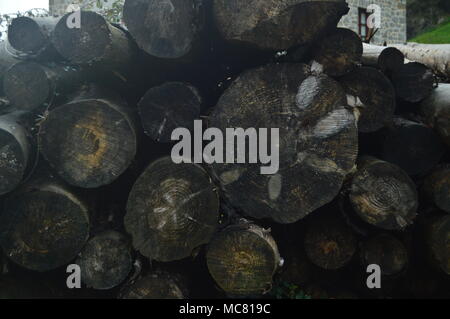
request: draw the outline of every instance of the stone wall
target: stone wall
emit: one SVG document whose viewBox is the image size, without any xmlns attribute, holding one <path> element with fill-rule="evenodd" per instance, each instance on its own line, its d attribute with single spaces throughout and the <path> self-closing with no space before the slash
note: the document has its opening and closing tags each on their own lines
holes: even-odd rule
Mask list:
<svg viewBox="0 0 450 319">
<path fill-rule="evenodd" d="M 371 4 L 378 4 L 381 8 L 381 27 L 373 38 L 371 43 L 382 44 L 385 42 L 389 43 L 401 43 L 406 42 L 407 38 L 406 7 L 406 0 L 346 0 L 350 8 L 348 15 L 344 16 L 338 26 L 349 28 L 358 33 L 358 8 L 366 8 Z"/>
<path fill-rule="evenodd" d="M 68 0 L 49 0 L 49 10 L 51 15 L 60 16 L 64 14 L 69 4 L 73 2 L 74 1 Z"/>
</svg>

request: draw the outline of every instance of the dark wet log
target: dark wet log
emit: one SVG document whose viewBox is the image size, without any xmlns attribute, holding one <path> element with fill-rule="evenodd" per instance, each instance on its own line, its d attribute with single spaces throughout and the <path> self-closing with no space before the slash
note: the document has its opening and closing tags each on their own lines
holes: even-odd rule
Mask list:
<svg viewBox="0 0 450 319">
<path fill-rule="evenodd" d="M 121 293 L 120 298 L 125 299 L 186 299 L 188 296 L 187 290 L 180 279 L 176 276 L 167 273 L 155 272 L 139 279 L 129 287 L 125 287 Z"/>
<path fill-rule="evenodd" d="M 450 44 L 440 44 L 442 45 L 430 44 L 409 43 L 405 44 L 398 44 L 392 45 L 403 53 L 408 60 L 419 62 L 424 64 L 435 72 L 439 75 L 445 78 L 450 79 L 450 64 L 449 60 L 450 52 Z"/>
<path fill-rule="evenodd" d="M 13 57 L 7 49 L 7 42 L 5 41 L 0 41 L 0 94 L 3 94 L 3 78 L 7 70 L 13 65 L 19 61 Z"/>
<path fill-rule="evenodd" d="M 324 38 L 317 42 L 317 46 L 314 50 L 313 57 L 313 61 L 319 64 L 320 69 L 329 76 L 341 76 L 353 70 L 357 65 L 361 63 L 361 59 L 363 50 L 361 39 L 356 33 L 351 30 L 343 28 L 338 28 L 329 34 Z"/>
<path fill-rule="evenodd" d="M 304 242 L 305 251 L 310 261 L 319 267 L 324 269 L 331 270 L 340 269 L 349 263 L 356 251 L 357 244 L 355 236 L 345 222 L 336 216 L 317 215 L 312 217 L 307 226 Z"/>
<path fill-rule="evenodd" d="M 3 195 L 12 191 L 17 188 L 26 176 L 32 163 L 35 153 L 29 133 L 25 127 L 24 128 L 20 122 L 20 114 L 18 113 L 0 116 L 0 195 Z"/>
<path fill-rule="evenodd" d="M 26 111 L 30 111 L 42 106 L 47 106 L 60 100 L 65 95 L 77 90 L 86 80 L 87 70 L 80 67 L 66 66 L 51 64 L 44 65 L 33 62 L 19 62 L 10 68 L 5 74 L 3 83 L 5 94 L 15 108 Z"/>
<path fill-rule="evenodd" d="M 91 11 L 81 11 L 81 28 L 69 28 L 67 25 L 67 19 L 71 17 L 71 13 L 64 15 L 60 20 L 56 26 L 52 37 L 52 41 L 55 47 L 62 56 L 74 64 L 81 65 L 95 65 L 111 71 L 111 72 L 126 73 L 135 56 L 135 48 L 133 43 L 125 32 L 117 27 L 110 24 L 100 15 Z"/>
<path fill-rule="evenodd" d="M 8 40 L 11 46 L 15 51 L 14 53 L 20 58 L 30 60 L 51 61 L 60 60 L 61 56 L 59 55 L 51 42 L 52 33 L 59 20 L 59 18 L 48 16 L 50 17 L 29 17 L 24 16 L 13 19 L 8 29 Z"/>
<path fill-rule="evenodd" d="M 199 119 L 202 103 L 202 99 L 197 89 L 189 84 L 177 82 L 169 82 L 157 87 L 152 88 L 143 96 L 138 105 L 139 113 L 144 130 L 147 135 L 155 141 L 163 143 L 167 143 L 172 142 L 171 137 L 173 131 L 178 128 L 186 128 L 193 132 L 194 124 L 194 120 Z"/>
<path fill-rule="evenodd" d="M 404 64 L 405 58 L 402 52 L 397 49 L 393 47 L 385 47 L 373 45 L 371 44 L 363 43 L 363 50 L 362 63 L 367 66 L 374 67 L 380 69 L 384 74 L 390 75 L 395 72 L 399 70 Z"/>
<path fill-rule="evenodd" d="M 395 89 L 398 98 L 404 101 L 412 103 L 417 103 L 425 99 L 431 95 L 434 83 L 434 79 L 432 71 L 423 64 L 414 62 L 411 62 L 403 65 L 400 69 L 393 73 L 391 79 Z"/>
<path fill-rule="evenodd" d="M 427 177 L 424 182 L 423 189 L 425 194 L 430 201 L 438 208 L 450 214 L 450 165 L 442 165 L 431 172 Z"/>
<path fill-rule="evenodd" d="M 309 68 L 302 64 L 278 64 L 263 67 L 245 72 L 226 90 L 209 118 L 209 125 L 225 132 L 227 128 L 270 128 L 279 128 L 279 142 L 269 136 L 267 140 L 273 140 L 272 153 L 279 152 L 279 170 L 274 169 L 273 161 L 271 169 L 266 164 L 238 163 L 238 152 L 234 151 L 234 157 L 230 159 L 234 164 L 215 164 L 210 165 L 219 179 L 228 199 L 246 215 L 256 218 L 270 218 L 279 223 L 293 223 L 329 202 L 338 194 L 345 176 L 354 166 L 358 148 L 356 120 L 352 112 L 345 108 L 345 93 L 339 84 L 324 74 L 309 76 Z M 228 154 L 223 154 L 223 160 L 233 151 L 228 144 Z M 248 146 L 244 153 L 249 157 Z M 260 133 L 259 140 L 263 141 Z"/>
<path fill-rule="evenodd" d="M 436 268 L 444 272 L 445 274 L 450 275 L 450 215 L 446 215 L 444 216 L 436 217 L 432 220 L 428 226 L 427 233 L 427 243 L 432 262 Z"/>
<path fill-rule="evenodd" d="M 395 275 L 403 271 L 406 267 L 408 263 L 408 253 L 404 244 L 393 236 L 386 234 L 380 234 L 368 240 L 362 244 L 361 251 L 361 256 L 364 268 L 365 270 L 368 265 L 374 264 L 380 266 L 382 275 Z"/>
<path fill-rule="evenodd" d="M 97 235 L 89 240 L 81 252 L 75 263 L 81 267 L 81 278 L 83 282 L 88 288 L 101 289 L 111 289 L 121 284 L 128 276 L 132 268 L 132 261 L 130 245 L 127 239 L 121 234 L 115 231 L 107 231 Z"/>
<path fill-rule="evenodd" d="M 216 235 L 209 245 L 206 257 L 208 268 L 211 275 L 214 279 L 218 286 L 230 296 L 248 296 L 265 294 L 271 290 L 273 277 L 274 274 L 280 265 L 280 257 L 277 246 L 269 231 L 243 220 L 240 224 L 234 225 L 228 227 Z"/>
<path fill-rule="evenodd" d="M 425 123 L 430 126 L 433 127 L 447 145 L 450 146 L 450 84 L 440 83 L 438 88 L 434 89 L 430 97 L 421 102 L 420 107 L 420 111 L 424 118 Z"/>
<path fill-rule="evenodd" d="M 354 176 L 352 182 L 349 197 L 353 207 L 357 214 L 366 222 L 380 228 L 391 230 L 401 230 L 412 224 L 416 216 L 418 205 L 418 197 L 414 182 L 410 178 L 402 169 L 395 165 L 369 157 L 365 157 L 360 160 L 358 164 L 358 171 Z"/>
<path fill-rule="evenodd" d="M 179 260 L 191 256 L 194 249 L 209 242 L 218 226 L 219 212 L 219 203 L 217 191 L 208 174 L 199 166 L 195 164 L 175 164 L 170 157 L 165 157 L 152 163 L 137 180 L 129 196 L 127 207 L 127 213 L 124 221 L 127 232 L 133 236 L 133 247 L 152 260 L 165 262 Z"/>
<path fill-rule="evenodd" d="M 137 147 L 137 132 L 133 115 L 127 107 L 125 103 L 101 97 L 97 99 L 76 100 L 52 110 L 41 124 L 38 138 L 40 150 L 44 157 L 60 176 L 72 185 L 85 188 L 95 188 L 112 183 L 127 169 L 135 158 Z"/>
<path fill-rule="evenodd" d="M 6 256 L 15 263 L 27 269 L 38 271 L 48 271 L 67 264 L 76 257 L 88 239 L 89 233 L 89 211 L 87 206 L 73 193 L 61 186 L 53 183 L 38 183 L 40 184 L 29 185 L 24 189 L 10 197 L 6 200 L 4 209 L 0 217 L 0 243 Z"/>
<path fill-rule="evenodd" d="M 418 175 L 426 173 L 438 164 L 445 151 L 445 146 L 433 130 L 419 123 L 399 118 L 395 118 L 392 126 L 386 129 L 383 133 L 381 159 L 397 165 L 404 170 L 410 175 Z"/>
<path fill-rule="evenodd" d="M 360 115 L 358 118 L 358 127 L 359 131 L 365 133 L 374 132 L 391 123 L 393 119 L 396 106 L 396 102 L 395 91 L 389 79 L 376 69 L 368 67 L 361 67 L 339 79 L 347 94 L 347 104 L 357 109 Z"/>
<path fill-rule="evenodd" d="M 159 58 L 172 59 L 182 58 L 191 55 L 196 48 L 200 33 L 202 31 L 204 22 L 204 6 L 202 0 L 174 0 L 170 1 L 150 0 L 126 0 L 124 6 L 123 15 L 124 21 L 128 29 L 140 48 L 151 55 Z"/>
<path fill-rule="evenodd" d="M 240 43 L 266 50 L 283 50 L 311 42 L 335 27 L 342 16 L 348 12 L 348 7 L 344 0 L 322 0 L 318 1 L 302 0 L 288 0 L 270 1 L 250 0 L 246 1 L 232 0 L 214 0 L 213 7 L 216 24 L 223 37 L 228 41 Z"/>
</svg>

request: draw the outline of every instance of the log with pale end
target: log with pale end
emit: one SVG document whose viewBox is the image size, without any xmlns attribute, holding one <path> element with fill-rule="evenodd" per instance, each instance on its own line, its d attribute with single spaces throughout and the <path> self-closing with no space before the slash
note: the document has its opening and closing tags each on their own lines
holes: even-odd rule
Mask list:
<svg viewBox="0 0 450 319">
<path fill-rule="evenodd" d="M 270 291 L 272 287 L 273 277 L 280 264 L 280 257 L 277 246 L 269 231 L 246 221 L 241 221 L 240 223 L 228 227 L 216 235 L 208 247 L 206 258 L 209 271 L 211 275 L 219 287 L 226 293 L 231 296 L 244 296 L 261 295 Z"/>
<path fill-rule="evenodd" d="M 29 185 L 23 190 L 7 198 L 3 211 L 0 215 L 0 244 L 5 254 L 10 260 L 24 268 L 35 271 L 43 272 L 58 268 L 71 262 L 81 250 L 88 239 L 90 227 L 89 214 L 89 208 L 75 193 L 54 182 L 41 182 L 34 185 Z"/>
<path fill-rule="evenodd" d="M 156 142 L 167 143 L 172 142 L 172 132 L 178 128 L 188 128 L 192 133 L 194 126 L 194 120 L 199 119 L 202 105 L 202 97 L 196 88 L 189 84 L 178 82 L 169 82 L 160 86 L 152 88 L 143 96 L 138 105 L 140 118 L 144 128 L 144 132 Z"/>
<path fill-rule="evenodd" d="M 303 64 L 274 64 L 247 71 L 240 75 L 223 94 L 208 120 L 211 127 L 219 128 L 224 132 L 229 128 L 243 128 L 268 129 L 268 150 L 279 154 L 279 170 L 262 175 L 261 167 L 270 165 L 248 163 L 240 164 L 237 160 L 238 153 L 235 148 L 234 158 L 223 164 L 214 162 L 211 166 L 225 191 L 224 196 L 245 215 L 258 219 L 269 218 L 279 223 L 294 223 L 335 198 L 341 187 L 345 176 L 354 166 L 358 150 L 358 132 L 354 113 L 345 107 L 346 103 L 345 93 L 339 83 L 323 74 L 311 75 L 309 67 Z M 271 129 L 278 129 L 279 140 L 270 142 Z M 223 155 L 224 160 L 234 150 L 230 149 Z M 244 150 L 248 159 L 249 152 L 248 148 Z"/>
<path fill-rule="evenodd" d="M 213 11 L 216 25 L 224 39 L 230 42 L 258 48 L 264 50 L 285 50 L 297 46 L 310 43 L 334 28 L 335 28 L 341 17 L 347 13 L 349 9 L 344 0 L 287 0 L 271 1 L 249 0 L 245 1 L 237 0 L 213 0 Z"/>
<path fill-rule="evenodd" d="M 395 165 L 370 157 L 362 157 L 358 163 L 358 170 L 352 179 L 349 197 L 354 210 L 361 219 L 370 224 L 383 229 L 394 230 L 402 230 L 413 224 L 417 213 L 418 203 L 418 194 L 414 183 L 406 173 L 402 169 Z"/>
<path fill-rule="evenodd" d="M 209 242 L 217 229 L 219 221 L 219 200 L 216 187 L 207 172 L 200 166 L 196 164 L 175 164 L 170 157 L 164 157 L 150 164 L 136 182 L 132 189 L 127 202 L 127 213 L 124 221 L 127 232 L 133 236 L 133 247 L 142 254 L 152 260 L 166 262 L 183 259 L 192 255 L 194 249 Z"/>
<path fill-rule="evenodd" d="M 80 266 L 81 272 L 81 281 L 89 288 L 100 289 L 102 290 L 111 289 L 121 284 L 127 278 L 131 271 L 133 262 L 131 254 L 131 246 L 126 237 L 117 231 L 105 231 L 95 236 L 89 240 L 79 255 L 75 263 Z"/>
<path fill-rule="evenodd" d="M 88 99 L 76 100 L 52 110 L 41 124 L 38 139 L 41 153 L 55 171 L 71 185 L 84 188 L 95 188 L 110 184 L 120 176 L 131 164 L 135 157 L 137 149 L 137 131 L 135 121 L 131 112 L 124 103 L 117 102 L 113 99 L 98 98 L 100 99 Z"/>
<path fill-rule="evenodd" d="M 393 119 L 396 106 L 396 97 L 394 88 L 389 79 L 378 70 L 370 67 L 360 67 L 338 79 L 345 89 L 347 96 L 347 104 L 352 107 L 356 108 L 359 114 L 358 121 L 358 126 L 359 132 L 365 133 L 374 132 L 391 123 Z"/>
</svg>

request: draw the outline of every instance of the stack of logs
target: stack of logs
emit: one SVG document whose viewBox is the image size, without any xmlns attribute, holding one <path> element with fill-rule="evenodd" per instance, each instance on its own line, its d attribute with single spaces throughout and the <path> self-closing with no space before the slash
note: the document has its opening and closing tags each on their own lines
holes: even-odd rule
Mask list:
<svg viewBox="0 0 450 319">
<path fill-rule="evenodd" d="M 449 69 L 406 60 L 400 48 L 363 45 L 357 33 L 335 26 L 349 10 L 345 0 L 203 0 L 126 0 L 123 12 L 124 25 L 112 25 L 95 12 L 82 11 L 80 28 L 71 26 L 72 16 L 36 18 L 22 17 L 13 20 L 0 51 L 0 210 L 0 296 L 8 298 L 33 297 L 116 297 L 125 298 L 296 297 L 301 292 L 314 298 L 341 298 L 450 297 L 450 173 L 448 148 L 450 144 L 450 84 L 437 84 L 435 73 L 444 81 Z M 274 175 L 260 175 L 260 164 L 175 164 L 171 158 L 173 130 L 180 127 L 192 129 L 195 120 L 203 120 L 204 127 L 229 128 L 280 128 L 280 170 Z M 81 267 L 82 290 L 66 288 L 66 267 L 72 263 Z M 381 266 L 382 288 L 371 290 L 366 285 L 368 264 Z"/>
</svg>

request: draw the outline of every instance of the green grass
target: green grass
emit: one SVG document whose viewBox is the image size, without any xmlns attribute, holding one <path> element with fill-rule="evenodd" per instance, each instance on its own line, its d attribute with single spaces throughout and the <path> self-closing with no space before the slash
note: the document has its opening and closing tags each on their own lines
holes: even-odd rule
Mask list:
<svg viewBox="0 0 450 319">
<path fill-rule="evenodd" d="M 438 26 L 432 29 L 427 31 L 420 35 L 414 38 L 409 40 L 409 42 L 415 42 L 429 44 L 450 44 L 450 16 L 447 20 Z"/>
</svg>

